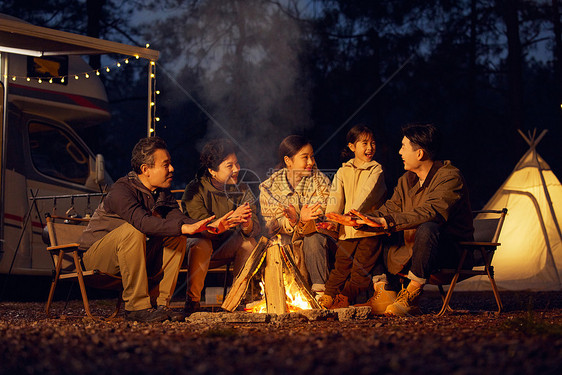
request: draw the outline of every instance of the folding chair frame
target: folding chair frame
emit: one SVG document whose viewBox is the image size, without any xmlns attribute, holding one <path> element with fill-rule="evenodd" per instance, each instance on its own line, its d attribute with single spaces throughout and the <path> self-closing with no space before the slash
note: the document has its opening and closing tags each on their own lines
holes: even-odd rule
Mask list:
<svg viewBox="0 0 562 375">
<path fill-rule="evenodd" d="M 118 315 L 122 301 L 121 294 L 122 289 L 121 285 L 121 277 L 96 270 L 83 270 L 81 258 L 85 251 L 79 249 L 79 243 L 70 243 L 58 245 L 54 228 L 54 219 L 59 219 L 77 222 L 87 222 L 87 219 L 67 218 L 65 217 L 46 215 L 47 225 L 52 246 L 48 246 L 47 249 L 54 258 L 56 252 L 58 256 L 56 262 L 48 298 L 45 309 L 47 316 L 50 316 L 50 309 L 54 296 L 54 294 L 58 281 L 64 279 L 76 278 L 79 284 L 84 308 L 87 316 L 93 319 L 100 319 L 91 313 L 90 306 L 87 294 L 85 277 L 89 279 L 101 281 L 109 287 L 99 287 L 102 289 L 115 289 L 120 291 L 115 310 L 107 319 L 113 319 Z M 73 259 L 75 269 L 73 272 L 63 273 L 62 268 L 63 259 L 65 254 L 71 254 Z"/>
<path fill-rule="evenodd" d="M 435 274 L 431 275 L 428 281 L 429 284 L 437 285 L 443 300 L 443 306 L 436 316 L 442 316 L 448 311 L 453 311 L 449 304 L 457 282 L 478 275 L 486 275 L 491 285 L 494 296 L 498 307 L 497 314 L 501 313 L 503 307 L 494 277 L 494 270 L 491 264 L 492 258 L 491 254 L 502 244 L 497 242 L 508 210 L 505 208 L 501 210 L 486 210 L 474 211 L 473 214 L 488 213 L 500 215 L 498 221 L 493 237 L 490 242 L 474 241 L 464 241 L 459 243 L 462 248 L 461 258 L 456 269 L 443 269 Z M 467 255 L 469 251 L 474 252 L 479 251 L 484 261 L 484 270 L 470 269 L 463 269 L 464 263 Z M 444 284 L 450 284 L 446 295 L 443 288 Z M 451 277 L 451 274 L 452 276 L 450 283 L 443 280 Z"/>
</svg>

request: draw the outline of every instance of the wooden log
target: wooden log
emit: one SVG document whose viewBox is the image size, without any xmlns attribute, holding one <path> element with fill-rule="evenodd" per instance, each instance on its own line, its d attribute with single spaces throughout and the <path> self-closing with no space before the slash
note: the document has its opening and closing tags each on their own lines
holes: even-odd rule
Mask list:
<svg viewBox="0 0 562 375">
<path fill-rule="evenodd" d="M 245 263 L 244 267 L 236 277 L 229 292 L 225 298 L 221 307 L 228 311 L 233 311 L 237 308 L 245 294 L 249 285 L 251 279 L 260 268 L 266 256 L 266 251 L 269 241 L 266 237 L 261 237 L 258 243 Z"/>
<path fill-rule="evenodd" d="M 283 261 L 279 245 L 275 244 L 267 248 L 266 265 L 264 276 L 264 285 L 267 310 L 268 313 L 283 314 L 287 312 L 286 296 L 283 275 Z"/>
<path fill-rule="evenodd" d="M 292 274 L 296 283 L 303 294 L 313 309 L 319 309 L 323 308 L 314 297 L 311 293 L 306 286 L 304 279 L 298 270 L 291 256 L 291 252 L 290 245 L 286 245 L 281 247 L 280 252 L 288 272 Z"/>
</svg>

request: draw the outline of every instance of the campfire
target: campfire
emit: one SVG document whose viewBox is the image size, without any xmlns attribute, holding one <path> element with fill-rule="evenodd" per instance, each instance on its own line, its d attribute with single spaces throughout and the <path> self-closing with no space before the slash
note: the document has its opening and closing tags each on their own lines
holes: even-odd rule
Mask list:
<svg viewBox="0 0 562 375">
<path fill-rule="evenodd" d="M 281 245 L 278 237 L 271 240 L 262 237 L 233 284 L 223 303 L 222 308 L 229 311 L 234 311 L 239 305 L 247 290 L 253 278 L 260 277 L 261 299 L 246 305 L 245 311 L 256 313 L 272 313 L 281 314 L 289 312 L 294 312 L 305 309 L 316 309 L 321 307 L 308 289 L 293 260 L 291 245 Z"/>
</svg>

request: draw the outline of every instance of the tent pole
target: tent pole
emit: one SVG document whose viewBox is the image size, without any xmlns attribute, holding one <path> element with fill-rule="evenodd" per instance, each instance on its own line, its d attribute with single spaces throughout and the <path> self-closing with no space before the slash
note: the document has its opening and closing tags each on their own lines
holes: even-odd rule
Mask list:
<svg viewBox="0 0 562 375">
<path fill-rule="evenodd" d="M 543 217 L 537 200 L 531 193 L 522 191 L 512 190 L 507 189 L 503 192 L 511 194 L 516 194 L 526 196 L 530 199 L 534 206 L 537 214 L 547 249 L 547 262 L 551 264 L 554 268 L 554 272 L 556 276 L 559 287 L 561 284 L 560 277 L 558 273 L 557 267 L 553 256 L 551 247 Z"/>
</svg>

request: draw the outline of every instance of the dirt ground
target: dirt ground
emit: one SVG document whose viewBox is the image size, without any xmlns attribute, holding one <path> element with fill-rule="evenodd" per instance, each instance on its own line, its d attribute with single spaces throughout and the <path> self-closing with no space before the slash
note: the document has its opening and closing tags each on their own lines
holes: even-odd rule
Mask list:
<svg viewBox="0 0 562 375">
<path fill-rule="evenodd" d="M 562 299 L 560 293 L 501 293 L 505 311 L 498 316 L 493 313 L 495 304 L 491 293 L 455 293 L 453 307 L 478 311 L 464 311 L 439 318 L 435 316 L 440 302 L 439 294 L 429 292 L 424 295 L 422 306 L 425 314 L 419 317 L 403 318 L 378 317 L 373 319 L 344 321 L 332 320 L 310 321 L 303 317 L 265 323 L 176 323 L 140 324 L 127 322 L 121 317 L 113 321 L 94 321 L 87 319 L 47 319 L 43 311 L 43 302 L 0 302 L 0 374 L 290 374 L 480 374 L 562 374 Z M 109 313 L 113 307 L 114 300 L 93 301 L 95 313 Z M 64 313 L 82 314 L 81 300 L 72 300 Z M 54 304 L 54 311 L 62 312 L 65 302 L 59 301 Z"/>
</svg>

